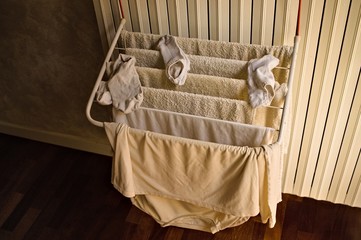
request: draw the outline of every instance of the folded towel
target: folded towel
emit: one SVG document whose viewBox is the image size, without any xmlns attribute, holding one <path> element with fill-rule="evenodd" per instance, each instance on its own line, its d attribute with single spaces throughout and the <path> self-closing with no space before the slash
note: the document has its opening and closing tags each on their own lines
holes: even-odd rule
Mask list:
<svg viewBox="0 0 361 240">
<path fill-rule="evenodd" d="M 255 108 L 259 106 L 269 106 L 271 103 L 275 95 L 276 89 L 283 90 L 285 87 L 281 88 L 276 82 L 273 73 L 270 71 L 278 65 L 279 61 L 278 59 L 271 55 L 266 55 L 259 59 L 253 59 L 249 61 L 248 68 L 248 84 L 249 100 L 252 107 Z"/>
<path fill-rule="evenodd" d="M 183 50 L 179 47 L 174 36 L 167 35 L 162 37 L 159 41 L 157 46 L 160 51 L 164 61 L 166 68 L 165 67 L 167 78 L 172 82 L 177 85 L 183 85 L 185 81 L 187 76 L 187 72 L 189 71 L 190 67 L 190 63 L 188 57 L 184 54 Z"/>
<path fill-rule="evenodd" d="M 279 66 L 288 68 L 291 62 L 293 47 L 289 46 L 271 46 L 243 44 L 239 43 L 231 42 L 218 41 L 190 38 L 176 37 L 177 44 L 187 55 L 198 55 L 229 59 L 234 59 L 248 61 L 255 58 L 260 58 L 265 55 L 271 54 L 280 60 Z M 123 47 L 128 48 L 151 49 L 156 50 L 157 43 L 162 36 L 153 34 L 147 34 L 135 32 L 130 32 L 123 30 L 121 33 L 120 39 Z"/>
<path fill-rule="evenodd" d="M 248 74 L 247 69 L 248 61 L 212 57 L 193 55 L 187 55 L 190 61 L 190 68 L 189 73 L 200 74 L 205 75 L 214 76 L 237 79 L 247 79 Z M 162 58 L 159 51 L 143 49 L 131 48 L 125 48 L 125 54 L 134 56 L 136 59 L 136 66 L 143 67 L 163 69 L 165 68 Z M 289 71 L 287 68 L 274 68 L 272 71 L 276 80 L 281 84 L 287 82 Z"/>
<path fill-rule="evenodd" d="M 247 84 L 245 80 L 227 78 L 196 74 L 188 74 L 187 80 L 184 85 L 175 85 L 170 82 L 167 78 L 164 70 L 142 67 L 136 67 L 142 86 L 176 91 L 192 93 L 226 98 L 243 100 L 247 101 L 248 97 Z"/>
<path fill-rule="evenodd" d="M 138 108 L 143 100 L 143 95 L 139 78 L 135 68 L 135 58 L 128 55 L 120 54 L 117 60 L 113 62 L 108 62 L 106 67 L 106 71 L 110 79 L 106 82 L 101 82 L 97 92 L 97 96 L 96 98 L 99 103 L 103 105 L 108 105 L 113 104 L 114 107 L 125 113 L 129 113 Z"/>
<path fill-rule="evenodd" d="M 125 114 L 120 111 L 113 108 L 113 121 L 119 123 L 124 123 L 133 128 L 186 138 L 236 146 L 243 146 L 256 147 L 268 144 L 272 144 L 274 142 L 274 138 L 277 132 L 272 128 L 270 128 L 219 120 L 215 119 L 205 118 L 197 116 L 166 111 L 161 111 L 148 108 L 141 108 L 128 114 Z M 157 118 L 157 122 L 153 120 Z"/>
<path fill-rule="evenodd" d="M 271 107 L 260 107 L 255 109 L 250 106 L 246 101 L 222 98 L 189 93 L 151 88 L 143 87 L 144 101 L 143 99 L 142 107 L 159 109 L 162 110 L 188 114 L 205 117 L 242 123 L 250 124 L 259 126 L 270 127 L 275 129 L 279 128 L 280 121 L 282 113 L 282 109 Z"/>
<path fill-rule="evenodd" d="M 247 61 L 243 61 L 239 60 L 218 58 L 212 57 L 193 55 L 187 55 L 190 62 L 190 68 L 189 73 L 199 74 L 222 77 L 238 79 L 247 79 Z M 143 49 L 131 48 L 126 48 L 125 50 L 126 54 L 134 56 L 137 59 L 136 66 L 154 68 L 162 69 L 165 68 L 159 51 Z"/>
</svg>

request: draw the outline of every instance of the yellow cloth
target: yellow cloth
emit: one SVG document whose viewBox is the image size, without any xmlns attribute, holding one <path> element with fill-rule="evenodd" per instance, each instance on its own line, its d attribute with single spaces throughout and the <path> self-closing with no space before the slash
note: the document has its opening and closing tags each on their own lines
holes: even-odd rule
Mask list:
<svg viewBox="0 0 361 240">
<path fill-rule="evenodd" d="M 281 176 L 282 162 L 280 156 L 280 149 L 278 144 L 268 145 L 260 147 L 241 147 L 211 143 L 171 136 L 130 128 L 126 125 L 117 123 L 105 123 L 105 129 L 110 142 L 114 150 L 114 155 L 112 171 L 112 183 L 123 195 L 132 199 L 133 204 L 149 214 L 163 226 L 172 225 L 191 228 L 214 233 L 225 228 L 235 226 L 260 213 L 263 223 L 269 221 L 269 226 L 273 227 L 276 220 L 276 207 L 281 198 Z"/>
</svg>

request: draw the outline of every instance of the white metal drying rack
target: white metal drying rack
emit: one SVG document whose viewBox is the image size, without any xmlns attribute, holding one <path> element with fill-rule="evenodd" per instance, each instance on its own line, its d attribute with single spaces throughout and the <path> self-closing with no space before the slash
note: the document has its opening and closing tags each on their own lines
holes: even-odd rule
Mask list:
<svg viewBox="0 0 361 240">
<path fill-rule="evenodd" d="M 91 110 L 95 97 L 97 91 L 104 75 L 106 69 L 106 65 L 109 61 L 113 53 L 114 49 L 116 49 L 116 45 L 120 36 L 122 30 L 126 22 L 124 18 L 123 18 L 120 23 L 119 27 L 111 44 L 98 76 L 87 104 L 86 109 L 86 115 L 89 121 L 94 125 L 100 127 L 104 127 L 104 123 L 96 120 L 92 118 L 91 114 Z M 295 66 L 300 38 L 299 33 L 299 20 L 297 23 L 297 29 L 296 34 L 294 38 L 294 43 L 291 64 L 287 83 L 288 87 L 288 93 L 285 98 L 280 126 L 277 142 L 281 143 L 284 137 L 285 133 L 286 114 L 289 112 L 291 97 L 293 82 Z M 151 109 L 154 111 L 163 111 L 159 110 Z"/>
</svg>

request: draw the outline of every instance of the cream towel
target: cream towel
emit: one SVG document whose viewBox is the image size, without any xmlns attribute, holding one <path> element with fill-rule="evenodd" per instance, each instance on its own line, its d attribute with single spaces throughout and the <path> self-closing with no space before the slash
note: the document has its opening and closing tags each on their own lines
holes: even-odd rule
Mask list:
<svg viewBox="0 0 361 240">
<path fill-rule="evenodd" d="M 282 165 L 277 144 L 251 148 L 247 147 L 236 147 L 187 139 L 133 129 L 125 125 L 116 123 L 104 123 L 106 132 L 114 152 L 112 171 L 112 182 L 115 188 L 125 196 L 132 198 L 132 203 L 149 214 L 164 226 L 172 225 L 197 229 L 214 233 L 225 228 L 235 226 L 260 213 L 263 223 L 269 222 L 270 228 L 275 225 L 277 204 L 281 199 L 281 169 Z M 172 209 L 173 201 L 177 201 L 180 208 Z M 188 221 L 193 218 L 192 224 Z M 166 204 L 169 198 L 170 203 Z"/>
<path fill-rule="evenodd" d="M 190 68 L 189 73 L 199 74 L 206 75 L 222 77 L 237 79 L 247 79 L 247 62 L 238 60 L 230 59 L 225 59 L 212 57 L 193 55 L 187 55 L 190 61 Z M 128 48 L 124 51 L 128 54 L 134 56 L 137 60 L 136 66 L 163 69 L 166 68 L 161 60 L 161 57 L 158 51 L 132 48 Z"/>
<path fill-rule="evenodd" d="M 110 79 L 106 82 L 101 82 L 99 87 L 97 93 L 96 99 L 100 104 L 105 105 L 113 104 L 114 107 L 125 113 L 129 113 L 133 111 L 139 107 L 143 100 L 143 95 L 140 82 L 139 77 L 135 69 L 135 58 L 131 56 L 127 55 L 120 54 L 117 60 L 113 62 L 108 62 L 106 67 L 106 71 Z"/>
<path fill-rule="evenodd" d="M 171 83 L 167 78 L 164 70 L 157 69 L 151 68 L 140 67 L 136 67 L 140 80 L 142 86 L 176 91 L 192 93 L 213 96 L 226 98 L 243 100 L 247 101 L 248 99 L 247 84 L 245 80 L 232 79 L 228 78 L 211 76 L 196 74 L 188 74 L 187 80 L 184 85 L 175 85 Z"/>
<path fill-rule="evenodd" d="M 171 84 L 166 77 L 164 70 L 141 67 L 136 67 L 142 86 L 177 91 L 213 96 L 248 101 L 248 88 L 245 80 L 211 76 L 198 74 L 193 74 L 189 73 L 186 83 L 182 86 Z M 287 86 L 284 84 L 280 85 L 276 82 L 277 87 L 275 96 L 270 105 L 276 107 L 282 107 L 285 99 L 285 92 L 287 92 Z"/>
<path fill-rule="evenodd" d="M 248 62 L 239 60 L 212 57 L 193 55 L 187 55 L 190 61 L 190 69 L 189 73 L 199 74 L 206 75 L 238 79 L 247 79 L 248 73 Z M 159 51 L 143 49 L 131 48 L 126 48 L 125 53 L 133 56 L 137 59 L 136 66 L 143 67 L 163 69 L 165 68 L 164 64 L 160 55 Z M 276 80 L 280 83 L 284 83 L 287 82 L 289 70 L 285 68 L 276 68 L 272 70 L 272 71 Z"/>
<path fill-rule="evenodd" d="M 253 45 L 230 42 L 215 41 L 200 39 L 176 37 L 176 40 L 180 48 L 188 55 L 198 55 L 221 58 L 243 60 L 248 61 L 255 58 L 260 58 L 265 55 L 271 54 L 280 60 L 280 67 L 289 67 L 291 62 L 293 47 L 289 46 L 275 46 Z M 155 50 L 158 42 L 161 37 L 160 35 L 148 34 L 134 32 L 130 32 L 123 30 L 120 37 L 123 47 L 130 48 L 151 49 Z"/>
<path fill-rule="evenodd" d="M 167 112 L 153 109 L 141 108 L 129 114 L 125 114 L 113 107 L 113 121 L 119 123 L 124 123 L 133 128 L 145 130 L 169 135 L 198 140 L 236 146 L 245 146 L 254 147 L 273 143 L 276 131 L 273 128 L 259 127 L 251 125 L 219 120 L 172 112 Z"/>
<path fill-rule="evenodd" d="M 243 123 L 279 129 L 279 126 L 282 113 L 282 109 L 271 107 L 262 107 L 254 109 L 245 101 L 222 98 L 189 93 L 179 92 L 153 88 L 143 87 L 144 99 L 142 105 L 144 107 L 176 112 L 206 117 Z"/>
<path fill-rule="evenodd" d="M 222 77 L 221 79 L 231 78 L 236 79 L 247 79 L 248 74 L 247 69 L 248 62 L 229 59 L 225 59 L 192 55 L 189 55 L 191 66 L 190 72 L 188 75 L 188 79 L 194 79 L 195 76 L 199 76 L 199 78 L 206 79 L 208 74 L 210 79 L 217 80 L 213 76 Z M 133 56 L 137 59 L 136 65 L 141 67 L 154 68 L 160 69 L 165 68 L 158 51 L 127 48 L 126 53 Z M 275 85 L 275 96 L 272 101 L 271 106 L 279 107 L 283 106 L 285 94 L 287 91 L 287 86 L 284 84 L 278 84 L 287 82 L 289 69 L 273 69 L 272 72 L 276 80 Z M 137 68 L 140 78 L 147 79 L 155 82 L 155 78 L 164 79 L 164 75 L 159 72 Z M 244 100 L 248 99 L 248 93 L 241 92 L 240 97 L 228 97 L 226 93 L 224 97 Z M 164 82 L 164 86 L 159 86 L 160 82 L 157 80 L 157 86 L 151 86 L 158 88 L 173 89 L 170 84 Z M 232 92 L 238 91 L 239 88 L 232 90 Z M 196 90 L 190 91 L 186 91 L 196 93 Z M 208 88 L 212 86 L 203 85 Z M 192 75 L 191 73 L 195 73 L 198 75 Z M 215 83 L 211 82 L 210 85 Z M 149 84 L 144 86 L 150 86 Z"/>
</svg>

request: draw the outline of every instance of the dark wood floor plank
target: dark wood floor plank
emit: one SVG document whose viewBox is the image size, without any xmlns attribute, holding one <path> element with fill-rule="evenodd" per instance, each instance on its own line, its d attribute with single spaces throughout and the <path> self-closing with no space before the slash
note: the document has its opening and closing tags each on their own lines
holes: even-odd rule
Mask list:
<svg viewBox="0 0 361 240">
<path fill-rule="evenodd" d="M 14 236 L 13 232 L 8 231 L 1 229 L 0 230 L 0 239 L 3 240 L 13 240 Z"/>
<path fill-rule="evenodd" d="M 51 145 L 50 149 L 46 148 L 42 148 L 46 154 L 39 156 L 35 161 L 38 165 L 36 169 L 32 172 L 28 171 L 26 175 L 21 177 L 20 180 L 19 185 L 26 186 L 21 188 L 22 192 L 25 194 L 14 210 L 1 227 L 12 232 L 20 220 L 31 206 L 34 200 L 39 193 L 42 187 L 47 183 L 49 178 L 49 174 L 53 168 L 53 161 L 45 161 L 48 157 L 53 158 L 55 155 L 53 149 Z M 18 186 L 14 185 L 15 190 L 19 190 Z M 17 181 L 19 181 L 17 177 Z"/>
<path fill-rule="evenodd" d="M 24 178 L 27 174 L 26 173 L 31 165 L 34 165 L 34 160 L 38 158 L 34 158 L 30 157 L 33 153 L 34 149 L 39 149 L 37 143 L 35 142 L 21 140 L 17 141 L 11 140 L 7 142 L 9 146 L 0 149 L 0 154 L 1 158 L 0 165 L 0 174 L 1 178 L 4 182 L 0 183 L 1 186 L 0 191 L 0 206 L 5 202 L 6 196 L 12 192 L 12 191 L 16 191 L 24 193 L 24 191 L 15 190 L 19 184 L 24 182 Z M 19 142 L 20 146 L 14 148 Z"/>
<path fill-rule="evenodd" d="M 225 238 L 218 238 L 221 239 L 230 239 L 234 236 L 238 236 L 242 239 L 247 240 L 252 240 L 252 239 L 254 236 L 254 226 L 256 222 L 251 220 L 248 221 L 237 227 L 226 229 L 227 230 L 228 230 L 229 235 L 227 236 L 226 234 Z M 218 233 L 220 234 L 219 235 L 223 233 L 221 232 L 227 232 L 227 231 L 223 231 Z M 267 225 L 264 225 L 264 229 L 266 226 Z"/>
<path fill-rule="evenodd" d="M 210 240 L 214 238 L 214 237 L 215 236 L 210 233 L 199 231 L 189 229 L 189 230 L 184 231 L 184 233 L 182 239 L 183 240 L 201 240 L 199 239 L 206 240 Z"/>
<path fill-rule="evenodd" d="M 47 240 L 51 239 L 54 240 L 62 240 L 66 238 L 60 234 L 56 229 L 48 228 L 50 227 L 44 227 L 41 232 L 39 237 L 35 238 L 31 238 L 33 239 L 42 240 Z"/>
<path fill-rule="evenodd" d="M 46 237 L 49 232 L 51 232 L 55 231 L 49 227 L 49 224 L 53 218 L 55 214 L 56 210 L 60 204 L 60 200 L 58 199 L 53 199 L 47 203 L 42 209 L 38 217 L 27 233 L 24 237 L 24 239 L 42 239 L 45 235 Z"/>
<path fill-rule="evenodd" d="M 24 195 L 20 193 L 16 192 L 12 192 L 7 195 L 8 197 L 8 199 L 1 205 L 0 206 L 0 226 L 4 225 L 3 224 L 14 210 L 22 199 Z"/>
<path fill-rule="evenodd" d="M 134 206 L 132 206 L 129 211 L 127 215 L 126 220 L 127 222 L 135 224 L 139 224 L 140 222 L 141 217 L 142 217 L 144 213 L 145 215 L 145 213 L 141 211 L 141 210 Z"/>
<path fill-rule="evenodd" d="M 30 208 L 29 208 L 14 230 L 14 239 L 23 239 L 25 235 L 32 226 L 38 217 L 41 211 L 40 209 Z"/>
<path fill-rule="evenodd" d="M 143 214 L 140 218 L 138 226 L 136 229 L 136 231 L 132 233 L 132 240 L 146 240 L 150 239 L 152 233 L 155 226 L 155 222 L 150 216 Z M 157 227 L 159 227 L 158 225 Z"/>
<path fill-rule="evenodd" d="M 284 223 L 285 213 L 288 200 L 291 198 L 290 195 L 285 195 L 284 194 L 283 199 L 278 205 L 277 208 L 277 212 L 276 216 L 277 220 L 275 226 L 272 228 L 267 227 L 264 229 L 263 238 L 261 239 L 266 240 L 280 240 L 281 238 L 283 225 Z"/>
<path fill-rule="evenodd" d="M 252 236 L 252 240 L 264 240 L 265 238 L 265 233 L 267 228 L 265 228 L 264 224 L 263 224 L 259 222 L 255 222 L 254 224 Z M 272 238 L 275 240 L 277 240 L 277 238 Z"/>
<path fill-rule="evenodd" d="M 283 226 L 281 239 L 284 240 L 294 239 L 297 235 L 298 229 L 298 218 L 300 213 L 301 205 L 302 202 L 296 201 L 292 199 L 290 199 L 287 201 L 285 217 L 284 218 L 284 222 Z"/>
<path fill-rule="evenodd" d="M 354 208 L 342 206 L 345 208 L 345 220 L 346 224 L 344 234 L 342 237 L 344 237 L 343 239 L 357 240 L 361 239 L 361 209 L 359 208 Z"/>
<path fill-rule="evenodd" d="M 262 223 L 259 217 L 253 218 L 240 226 L 223 230 L 215 234 L 194 230 L 175 227 L 167 227 L 163 228 L 149 216 L 132 205 L 129 199 L 121 195 L 112 185 L 110 181 L 111 167 L 111 157 L 98 155 L 0 134 L 0 168 L 0 180 L 5 182 L 0 184 L 0 239 L 24 239 L 28 240 L 57 239 L 90 239 L 121 239 L 130 240 L 134 239 L 155 240 L 220 240 L 231 239 L 274 240 L 283 239 L 288 240 L 305 239 L 309 240 L 338 239 L 361 240 L 361 209 L 285 194 L 277 210 L 277 223 L 273 229 Z"/>
<path fill-rule="evenodd" d="M 298 216 L 298 231 L 301 231 L 307 233 L 313 233 L 314 231 L 315 220 L 317 212 L 317 205 L 314 199 L 309 199 L 305 198 L 300 205 L 300 212 L 303 213 Z"/>
<path fill-rule="evenodd" d="M 165 235 L 164 240 L 181 240 L 184 232 L 184 230 L 180 228 L 174 227 L 168 227 L 168 228 Z"/>
<path fill-rule="evenodd" d="M 318 237 L 312 233 L 308 232 L 299 231 L 298 230 L 297 235 L 295 239 L 300 240 L 308 240 L 317 239 Z"/>
<path fill-rule="evenodd" d="M 331 233 L 334 237 L 335 235 L 335 229 L 339 228 L 335 225 L 336 223 L 336 219 L 339 218 L 340 210 L 340 205 L 334 204 L 328 202 L 322 201 L 318 201 L 314 200 L 315 202 L 316 210 L 315 208 L 316 213 L 314 222 L 314 226 L 313 230 L 314 234 L 318 235 L 322 239 L 331 239 Z"/>
</svg>

